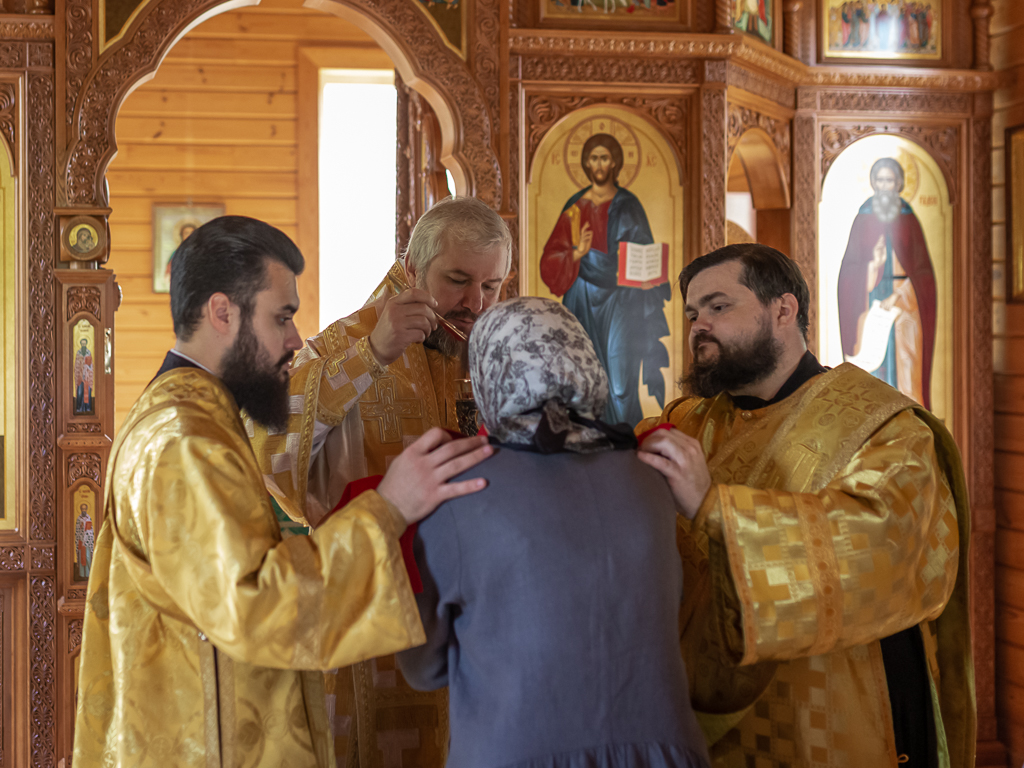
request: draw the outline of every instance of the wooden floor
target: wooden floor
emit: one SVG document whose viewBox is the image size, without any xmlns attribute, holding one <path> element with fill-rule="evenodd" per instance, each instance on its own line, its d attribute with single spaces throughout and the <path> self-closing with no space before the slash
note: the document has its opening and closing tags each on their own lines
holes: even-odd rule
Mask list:
<svg viewBox="0 0 1024 768">
<path fill-rule="evenodd" d="M 364 32 L 340 18 L 301 8 L 301 0 L 265 0 L 258 6 L 224 13 L 204 22 L 175 45 L 153 79 L 132 93 L 121 108 L 116 125 L 118 153 L 108 172 L 112 210 L 110 267 L 123 291 L 123 302 L 115 317 L 118 355 L 115 368 L 115 427 L 119 427 L 132 404 L 151 379 L 174 340 L 168 295 L 152 292 L 152 207 L 154 203 L 221 202 L 228 213 L 259 217 L 296 238 L 298 183 L 296 61 L 299 46 L 326 45 L 357 48 L 378 47 Z M 300 327 L 304 335 L 317 329 Z"/>
</svg>

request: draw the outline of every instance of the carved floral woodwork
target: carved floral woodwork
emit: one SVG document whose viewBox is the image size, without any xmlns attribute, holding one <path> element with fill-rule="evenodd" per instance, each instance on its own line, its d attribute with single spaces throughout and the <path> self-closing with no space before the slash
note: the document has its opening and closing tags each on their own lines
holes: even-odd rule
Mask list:
<svg viewBox="0 0 1024 768">
<path fill-rule="evenodd" d="M 501 63 L 498 49 L 500 36 L 499 0 L 475 0 L 473 44 L 470 48 L 470 65 L 475 76 L 482 86 L 484 98 L 488 106 L 492 127 L 496 127 L 499 121 L 501 92 L 500 81 L 500 73 Z M 492 141 L 497 145 L 496 137 L 492 137 Z"/>
<path fill-rule="evenodd" d="M 69 135 L 74 112 L 74 108 L 83 85 L 84 79 L 93 63 L 92 6 L 91 0 L 65 0 L 65 115 Z"/>
<path fill-rule="evenodd" d="M 0 548 L 0 570 L 12 571 L 13 570 L 23 570 L 25 566 L 24 550 L 24 546 L 4 546 Z"/>
<path fill-rule="evenodd" d="M 581 96 L 542 94 L 532 94 L 527 97 L 526 113 L 528 129 L 527 138 L 527 157 L 532 161 L 538 145 L 551 127 L 566 115 L 581 108 L 598 104 L 612 104 L 626 107 L 648 118 L 662 129 L 676 150 L 681 163 L 685 163 L 687 136 L 688 99 L 680 96 L 625 96 L 621 95 Z"/>
<path fill-rule="evenodd" d="M 29 583 L 30 603 L 30 632 L 31 646 L 30 671 L 30 709 L 32 766 L 49 767 L 55 765 L 56 743 L 55 698 L 56 687 L 55 674 L 56 643 L 55 632 L 56 597 L 54 576 L 32 576 Z"/>
<path fill-rule="evenodd" d="M 55 566 L 55 550 L 53 546 L 31 546 L 31 567 L 35 570 L 54 570 Z"/>
<path fill-rule="evenodd" d="M 68 456 L 67 483 L 69 487 L 82 478 L 90 479 L 99 486 L 101 482 L 101 458 L 98 454 L 88 453 L 75 453 Z"/>
<path fill-rule="evenodd" d="M 691 37 L 659 33 L 647 33 L 640 37 L 635 33 L 607 32 L 598 37 L 581 32 L 557 30 L 510 30 L 510 51 L 517 55 L 610 56 L 615 57 L 725 60 L 767 76 L 779 78 L 793 85 L 863 88 L 926 89 L 933 91 L 987 91 L 996 88 L 997 80 L 994 74 L 980 71 L 948 70 L 897 70 L 845 67 L 812 67 L 756 42 L 742 34 L 714 37 Z"/>
<path fill-rule="evenodd" d="M 930 126 L 881 123 L 847 125 L 823 123 L 821 127 L 821 178 L 823 182 L 830 167 L 841 152 L 854 141 L 869 135 L 883 133 L 897 134 L 912 139 L 927 149 L 942 170 L 950 195 L 950 202 L 954 204 L 958 197 L 958 129 L 949 125 Z"/>
<path fill-rule="evenodd" d="M 28 169 L 28 199 L 29 363 L 29 437 L 30 539 L 50 541 L 55 540 L 54 455 L 54 352 L 56 342 L 54 308 L 54 180 L 55 105 L 52 73 L 31 72 L 28 76 L 28 156 L 34 158 Z"/>
<path fill-rule="evenodd" d="M 725 167 L 729 168 L 733 154 L 743 134 L 749 129 L 758 128 L 768 135 L 783 161 L 783 169 L 787 184 L 791 182 L 790 167 L 790 125 L 788 121 L 774 118 L 740 104 L 730 102 L 728 106 L 728 124 L 727 151 Z"/>
<path fill-rule="evenodd" d="M 817 352 L 817 297 L 817 186 L 815 182 L 816 151 L 815 118 L 809 115 L 797 115 L 793 122 L 793 180 L 791 197 L 793 209 L 793 246 L 791 256 L 796 262 L 811 290 L 812 300 L 809 307 L 809 333 L 808 344 L 812 351 Z"/>
<path fill-rule="evenodd" d="M 727 167 L 725 163 L 726 135 L 726 91 L 719 88 L 705 88 L 701 94 L 701 166 L 700 213 L 701 228 L 700 253 L 705 254 L 725 245 L 725 199 Z"/>
<path fill-rule="evenodd" d="M 24 16 L 20 17 L 6 13 L 0 23 L 0 40 L 52 40 L 54 35 L 54 25 L 52 19 Z"/>
<path fill-rule="evenodd" d="M 157 0 L 144 8 L 133 33 L 104 54 L 94 70 L 86 76 L 69 139 L 68 159 L 62 175 L 63 203 L 73 206 L 105 207 L 107 195 L 103 179 L 107 167 L 116 150 L 113 116 L 133 85 L 154 70 L 176 35 L 195 19 L 224 0 Z M 321 0 L 316 6 L 328 12 L 333 4 L 352 8 L 381 28 L 404 51 L 418 78 L 430 83 L 449 105 L 457 126 L 452 153 L 470 179 L 469 193 L 496 207 L 501 198 L 501 171 L 492 146 L 491 122 L 487 103 L 479 83 L 469 74 L 463 61 L 441 39 L 425 14 L 405 0 Z"/>
<path fill-rule="evenodd" d="M 811 103 L 800 103 L 800 107 L 824 112 L 833 111 L 847 111 L 897 113 L 970 114 L 972 106 L 972 94 L 963 92 L 942 93 L 934 92 L 909 92 L 858 90 L 845 91 L 820 90 L 806 93 L 805 97 Z"/>
<path fill-rule="evenodd" d="M 83 631 L 83 621 L 80 619 L 73 619 L 68 622 L 68 640 L 67 651 L 69 655 L 75 655 L 80 651 Z"/>
<path fill-rule="evenodd" d="M 54 258 L 55 118 L 54 82 L 52 70 L 36 69 L 27 73 L 27 106 L 25 118 L 28 157 L 32 158 L 25 175 L 27 200 L 28 359 L 30 371 L 28 378 L 29 435 L 28 450 L 29 539 L 50 543 L 56 536 L 55 472 L 54 459 L 55 432 L 54 369 L 55 332 L 53 262 Z M 52 577 L 32 577 L 28 594 L 30 626 L 29 637 L 29 750 L 32 766 L 53 766 L 56 762 L 55 682 L 54 675 L 56 651 L 52 633 L 54 617 L 54 582 Z M 27 54 L 30 66 L 53 66 L 53 42 L 40 42 L 27 45 Z"/>
<path fill-rule="evenodd" d="M 17 85 L 12 82 L 0 82 L 0 133 L 6 146 L 8 156 L 13 174 L 16 175 L 18 170 L 16 164 L 18 155 L 17 134 L 17 124 L 18 120 L 17 107 Z"/>
<path fill-rule="evenodd" d="M 694 84 L 699 82 L 697 62 L 668 58 L 610 58 L 599 56 L 569 55 L 523 56 L 522 79 L 528 81 L 590 81 L 605 82 Z"/>
<path fill-rule="evenodd" d="M 68 321 L 77 313 L 86 312 L 91 314 L 98 319 L 101 313 L 101 289 L 95 286 L 74 286 L 68 289 L 67 314 Z"/>
</svg>

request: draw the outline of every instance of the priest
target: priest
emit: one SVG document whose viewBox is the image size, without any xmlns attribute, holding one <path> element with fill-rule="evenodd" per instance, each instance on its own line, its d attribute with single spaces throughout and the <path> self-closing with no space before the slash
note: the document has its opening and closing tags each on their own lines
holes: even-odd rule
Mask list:
<svg viewBox="0 0 1024 768">
<path fill-rule="evenodd" d="M 365 493 L 321 525 L 313 535 L 283 538 L 240 416 L 241 408 L 255 421 L 279 430 L 289 417 L 288 366 L 301 343 L 292 319 L 297 307 L 296 277 L 303 269 L 303 257 L 286 235 L 261 221 L 235 216 L 218 218 L 198 229 L 179 249 L 172 275 L 171 306 L 177 345 L 128 415 L 110 451 L 102 527 L 93 557 L 85 611 L 73 760 L 76 765 L 177 766 L 187 768 L 223 766 L 335 766 L 320 671 L 422 643 L 424 636 L 397 539 L 407 525 L 425 516 L 444 499 L 481 489 L 484 483 L 446 483 L 491 452 L 478 440 L 453 441 L 439 429 L 427 433 L 393 461 L 377 490 Z"/>
<path fill-rule="evenodd" d="M 714 766 L 750 765 L 973 766 L 976 722 L 967 583 L 970 515 L 959 452 L 940 420 L 894 388 L 848 363 L 828 371 L 806 349 L 809 291 L 796 265 L 782 254 L 761 244 L 728 245 L 689 264 L 680 277 L 693 360 L 686 382 L 696 396 L 671 402 L 660 418 L 639 425 L 642 432 L 661 425 L 643 441 L 640 456 L 667 477 L 681 512 L 678 536 L 688 590 L 681 614 L 682 649 L 691 675 L 691 697 L 708 738 Z"/>
<path fill-rule="evenodd" d="M 456 430 L 457 380 L 466 378 L 463 344 L 437 320 L 438 315 L 467 338 L 477 317 L 497 300 L 511 265 L 511 238 L 506 223 L 484 203 L 472 198 L 447 198 L 426 212 L 417 222 L 407 248 L 360 311 L 336 321 L 310 340 L 294 360 L 290 388 L 292 404 L 286 429 L 276 432 L 254 425 L 253 445 L 269 491 L 285 508 L 297 510 L 301 523 L 314 525 L 338 503 L 350 482 L 383 473 L 408 442 L 435 426 Z M 327 686 L 339 765 L 381 766 L 390 754 L 423 768 L 442 768 L 447 746 L 447 691 L 425 694 L 413 691 L 404 681 L 389 651 L 381 648 L 380 657 L 328 677 Z"/>
</svg>

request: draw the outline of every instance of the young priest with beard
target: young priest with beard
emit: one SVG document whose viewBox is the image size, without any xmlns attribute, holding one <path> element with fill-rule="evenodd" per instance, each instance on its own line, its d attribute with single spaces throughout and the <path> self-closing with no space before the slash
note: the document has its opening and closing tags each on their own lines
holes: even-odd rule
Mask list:
<svg viewBox="0 0 1024 768">
<path fill-rule="evenodd" d="M 643 431 L 659 423 L 676 427 L 654 432 L 642 443 L 640 457 L 667 477 L 681 512 L 679 539 L 688 591 L 682 610 L 682 648 L 691 677 L 691 697 L 709 741 L 714 766 L 807 764 L 973 766 L 976 721 L 967 601 L 968 505 L 959 452 L 938 419 L 885 383 L 848 363 L 828 371 L 806 348 L 809 292 L 797 266 L 777 250 L 758 244 L 730 245 L 695 260 L 680 275 L 694 361 L 686 381 L 695 396 L 671 402 L 662 415 L 637 427 Z"/>
<path fill-rule="evenodd" d="M 481 439 L 452 441 L 440 430 L 431 430 L 394 459 L 378 490 L 364 493 L 309 535 L 283 539 L 240 416 L 240 409 L 275 430 L 287 422 L 289 363 L 301 343 L 292 319 L 298 305 L 296 278 L 305 264 L 296 246 L 279 230 L 251 218 L 222 216 L 198 229 L 178 250 L 172 275 L 171 306 L 177 342 L 154 379 L 130 411 L 111 449 L 102 529 L 96 544 L 86 607 L 74 749 L 75 765 L 334 765 L 333 748 L 324 702 L 323 677 L 320 671 L 422 643 L 424 636 L 397 540 L 407 524 L 422 518 L 443 500 L 482 489 L 484 482 L 446 482 L 491 453 Z"/>
</svg>

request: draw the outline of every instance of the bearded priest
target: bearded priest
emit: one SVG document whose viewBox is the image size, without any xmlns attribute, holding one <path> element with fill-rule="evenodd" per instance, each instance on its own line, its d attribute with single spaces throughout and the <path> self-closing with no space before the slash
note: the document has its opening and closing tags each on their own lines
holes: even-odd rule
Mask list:
<svg viewBox="0 0 1024 768">
<path fill-rule="evenodd" d="M 335 766 L 321 673 L 300 670 L 324 670 L 423 643 L 424 635 L 397 539 L 408 524 L 424 517 L 443 500 L 481 489 L 484 483 L 446 483 L 491 452 L 480 439 L 453 441 L 440 430 L 430 431 L 395 458 L 377 490 L 364 493 L 309 535 L 283 538 L 239 412 L 274 430 L 284 427 L 289 414 L 288 367 L 301 342 L 292 320 L 298 306 L 296 278 L 305 264 L 297 248 L 281 231 L 253 219 L 229 215 L 198 228 L 177 251 L 171 281 L 171 308 L 177 342 L 157 375 L 131 409 L 110 451 L 102 529 L 95 550 L 85 613 L 74 750 L 75 765 L 191 766 Z"/>
<path fill-rule="evenodd" d="M 270 492 L 288 509 L 299 509 L 301 523 L 313 525 L 338 503 L 350 481 L 383 474 L 408 441 L 437 426 L 458 430 L 455 408 L 458 379 L 466 378 L 463 343 L 437 321 L 439 316 L 467 338 L 477 317 L 496 301 L 511 265 L 511 238 L 506 223 L 484 203 L 472 198 L 445 198 L 418 220 L 406 249 L 360 311 L 333 323 L 308 342 L 294 361 L 290 388 L 292 405 L 286 429 L 278 433 L 255 425 L 253 444 Z M 448 741 L 446 690 L 423 694 L 409 688 L 393 659 L 382 650 L 379 658 L 340 672 L 327 680 L 339 766 L 382 767 L 387 753 L 420 768 L 442 768 Z"/>
<path fill-rule="evenodd" d="M 847 362 L 829 371 L 807 349 L 809 290 L 797 266 L 780 252 L 760 244 L 731 245 L 694 260 L 680 277 L 693 359 L 686 383 L 696 396 L 671 403 L 660 417 L 638 427 L 643 432 L 658 424 L 676 427 L 648 434 L 639 456 L 667 477 L 681 512 L 678 538 L 688 588 L 681 615 L 682 649 L 690 675 L 691 695 L 716 767 L 754 765 L 941 766 L 973 767 L 976 718 L 967 585 L 970 514 L 959 452 L 946 428 L 929 411 L 885 383 Z"/>
</svg>

